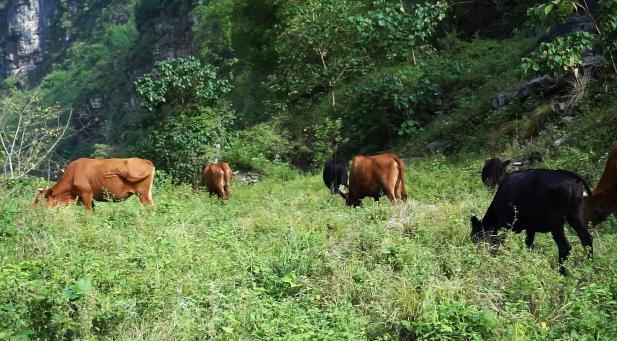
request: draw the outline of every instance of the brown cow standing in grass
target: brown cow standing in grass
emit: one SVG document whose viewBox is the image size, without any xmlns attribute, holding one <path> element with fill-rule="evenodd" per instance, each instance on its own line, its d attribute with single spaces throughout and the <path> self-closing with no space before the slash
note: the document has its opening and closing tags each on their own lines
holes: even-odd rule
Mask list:
<svg viewBox="0 0 617 341">
<path fill-rule="evenodd" d="M 50 207 L 73 204 L 77 200 L 83 204 L 87 211 L 93 210 L 93 200 L 100 201 L 121 201 L 137 193 L 143 205 L 153 205 L 152 190 L 152 185 L 155 173 L 155 167 L 151 161 L 137 158 L 117 159 L 99 159 L 81 158 L 69 163 L 65 172 L 55 185 L 47 189 L 39 188 L 35 198 L 34 206 L 44 199 L 46 207 Z"/>
<path fill-rule="evenodd" d="M 205 185 L 210 194 L 217 194 L 220 198 L 227 199 L 230 197 L 231 191 L 231 181 L 233 174 L 229 165 L 225 162 L 220 162 L 222 163 L 210 164 L 205 166 L 202 172 L 202 185 Z"/>
<path fill-rule="evenodd" d="M 360 206 L 362 198 L 371 197 L 377 201 L 381 195 L 386 194 L 392 203 L 400 199 L 406 200 L 407 198 L 404 186 L 404 163 L 396 155 L 389 153 L 371 156 L 357 156 L 353 157 L 349 177 L 349 192 L 347 195 L 346 202 L 348 206 Z"/>
<path fill-rule="evenodd" d="M 610 152 L 604 172 L 600 179 L 599 183 L 593 191 L 590 197 L 586 198 L 584 210 L 585 221 L 587 222 L 591 221 L 593 225 L 597 225 L 607 219 L 610 214 L 617 212 L 617 146 Z"/>
</svg>

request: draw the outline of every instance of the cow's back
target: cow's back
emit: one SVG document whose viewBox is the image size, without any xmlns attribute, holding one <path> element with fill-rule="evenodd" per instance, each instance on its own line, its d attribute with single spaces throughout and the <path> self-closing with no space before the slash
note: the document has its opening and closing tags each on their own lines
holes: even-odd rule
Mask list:
<svg viewBox="0 0 617 341">
<path fill-rule="evenodd" d="M 202 174 L 202 182 L 206 187 L 210 193 L 215 193 L 219 196 L 223 198 L 227 198 L 229 194 L 229 184 L 227 181 L 226 176 L 231 173 L 231 169 L 227 164 L 227 167 L 220 163 L 210 164 L 204 167 Z"/>
<path fill-rule="evenodd" d="M 382 194 L 387 194 L 391 201 L 395 201 L 398 199 L 406 199 L 406 194 L 404 188 L 404 178 L 403 162 L 393 154 L 387 153 L 373 156 L 357 156 L 353 158 L 349 178 L 349 193 L 347 199 L 348 205 L 359 205 L 360 200 L 365 197 L 373 197 L 376 201 Z"/>
<path fill-rule="evenodd" d="M 114 187 L 118 187 L 118 191 L 122 187 L 128 187 L 132 188 L 143 182 L 151 183 L 153 179 L 155 168 L 151 161 L 137 158 L 131 158 L 121 159 L 117 158 L 105 159 L 95 159 L 84 158 L 74 161 L 77 165 L 73 182 L 76 184 L 83 184 L 88 183 L 93 189 L 104 187 L 110 190 Z"/>
<path fill-rule="evenodd" d="M 512 227 L 515 232 L 519 232 L 523 229 L 532 226 L 539 232 L 546 232 L 555 224 L 563 224 L 565 218 L 571 210 L 581 207 L 584 185 L 575 177 L 568 172 L 553 170 L 526 170 L 508 175 L 502 182 L 486 214 L 487 222 L 492 225 L 500 225 L 494 227 Z"/>
</svg>

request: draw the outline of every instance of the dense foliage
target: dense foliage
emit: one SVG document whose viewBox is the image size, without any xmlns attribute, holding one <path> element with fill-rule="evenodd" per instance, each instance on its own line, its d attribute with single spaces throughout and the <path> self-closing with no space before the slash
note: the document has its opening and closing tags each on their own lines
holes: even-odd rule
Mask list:
<svg viewBox="0 0 617 341">
<path fill-rule="evenodd" d="M 199 172 L 202 165 L 220 157 L 220 147 L 227 147 L 230 131 L 235 116 L 223 96 L 232 89 L 226 80 L 217 79 L 217 69 L 210 65 L 204 65 L 193 57 L 185 59 L 170 59 L 156 63 L 153 74 L 145 74 L 136 81 L 136 90 L 142 99 L 142 104 L 151 114 L 143 120 L 144 138 L 136 147 L 157 164 L 159 168 L 166 171 L 176 179 L 186 181 Z"/>
</svg>

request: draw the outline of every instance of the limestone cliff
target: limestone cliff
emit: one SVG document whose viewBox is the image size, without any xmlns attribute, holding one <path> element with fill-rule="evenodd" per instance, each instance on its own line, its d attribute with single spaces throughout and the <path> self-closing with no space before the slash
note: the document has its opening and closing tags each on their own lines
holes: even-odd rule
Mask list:
<svg viewBox="0 0 617 341">
<path fill-rule="evenodd" d="M 14 0 L 5 2 L 4 8 L 0 9 L 0 42 L 3 53 L 0 65 L 0 71 L 2 78 L 10 76 L 25 74 L 35 69 L 46 57 L 46 47 L 50 23 L 53 18 L 58 7 L 58 0 Z"/>
</svg>

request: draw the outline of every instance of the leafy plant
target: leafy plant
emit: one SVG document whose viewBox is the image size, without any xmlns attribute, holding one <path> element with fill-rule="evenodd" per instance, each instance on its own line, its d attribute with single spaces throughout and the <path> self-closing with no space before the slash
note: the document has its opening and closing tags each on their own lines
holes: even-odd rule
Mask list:
<svg viewBox="0 0 617 341">
<path fill-rule="evenodd" d="M 312 148 L 314 157 L 313 162 L 313 167 L 322 167 L 325 162 L 339 151 L 339 147 L 347 143 L 349 139 L 342 136 L 342 118 L 335 119 L 325 118 L 323 123 L 313 126 L 314 140 Z"/>
<path fill-rule="evenodd" d="M 154 72 L 141 76 L 135 83 L 136 91 L 142 98 L 142 106 L 152 112 L 161 113 L 165 106 L 188 115 L 195 114 L 201 106 L 212 106 L 219 103 L 223 95 L 229 93 L 231 87 L 228 81 L 217 79 L 217 68 L 208 64 L 203 64 L 193 56 L 186 58 L 174 58 L 156 62 Z"/>
<path fill-rule="evenodd" d="M 361 144 L 377 146 L 383 145 L 383 137 L 405 136 L 417 132 L 421 126 L 431 119 L 431 113 L 438 102 L 439 86 L 426 77 L 421 69 L 414 67 L 406 67 L 404 68 L 394 69 L 375 75 L 360 86 L 353 97 L 355 100 L 352 105 L 353 109 L 344 115 L 346 135 L 351 136 L 351 140 Z"/>
<path fill-rule="evenodd" d="M 541 44 L 536 52 L 530 57 L 526 57 L 522 59 L 522 67 L 525 73 L 548 73 L 554 76 L 567 72 L 573 73 L 579 67 L 582 62 L 582 57 L 583 53 L 591 50 L 596 36 L 592 33 L 581 31 L 562 37 L 557 37 L 553 42 Z"/>
<path fill-rule="evenodd" d="M 528 9 L 528 16 L 529 16 L 548 27 L 555 22 L 563 22 L 566 17 L 574 13 L 578 10 L 584 8 L 580 0 L 548 0 L 548 2 L 540 3 Z"/>
<path fill-rule="evenodd" d="M 228 147 L 229 129 L 233 124 L 235 115 L 224 97 L 232 88 L 227 80 L 217 79 L 217 67 L 203 63 L 192 57 L 184 59 L 170 59 L 156 63 L 154 72 L 140 77 L 135 83 L 136 88 L 142 99 L 142 105 L 153 114 L 142 122 L 147 134 L 136 149 L 154 161 L 157 166 L 166 171 L 177 180 L 192 181 L 203 165 L 219 157 L 218 150 Z"/>
</svg>

